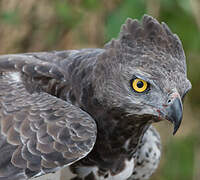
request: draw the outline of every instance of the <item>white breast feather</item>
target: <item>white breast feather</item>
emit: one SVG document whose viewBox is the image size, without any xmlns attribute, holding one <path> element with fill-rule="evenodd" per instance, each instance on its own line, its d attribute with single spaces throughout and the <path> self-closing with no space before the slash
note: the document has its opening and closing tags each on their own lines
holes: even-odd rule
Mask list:
<svg viewBox="0 0 200 180">
<path fill-rule="evenodd" d="M 139 148 L 136 154 L 135 165 L 134 174 L 130 180 L 134 177 L 134 179 L 149 179 L 149 178 L 156 169 L 159 163 L 161 155 L 161 150 L 160 139 L 159 135 L 153 127 L 150 127 L 146 132 L 143 138 L 141 143 L 140 141 L 141 148 Z"/>
</svg>

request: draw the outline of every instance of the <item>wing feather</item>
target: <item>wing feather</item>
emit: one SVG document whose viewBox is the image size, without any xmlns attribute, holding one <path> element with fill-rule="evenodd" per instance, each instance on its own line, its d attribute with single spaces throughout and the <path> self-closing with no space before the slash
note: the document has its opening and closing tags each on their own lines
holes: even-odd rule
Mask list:
<svg viewBox="0 0 200 180">
<path fill-rule="evenodd" d="M 5 140 L 1 143 L 0 150 L 0 154 L 7 156 L 7 161 L 0 159 L 0 180 L 4 178 L 11 179 L 24 179 L 44 173 L 53 172 L 59 167 L 66 166 L 86 156 L 93 148 L 96 138 L 96 125 L 91 116 L 77 107 L 63 100 L 35 87 L 35 82 L 26 82 L 27 79 L 39 78 L 38 82 L 43 78 L 50 78 L 60 82 L 64 81 L 64 76 L 58 67 L 53 62 L 40 59 L 41 55 L 35 56 L 37 55 L 26 54 L 28 55 L 9 55 L 0 57 L 0 102 L 1 138 Z M 32 91 L 29 90 L 29 84 L 31 87 Z M 5 154 L 5 150 L 9 152 Z"/>
</svg>

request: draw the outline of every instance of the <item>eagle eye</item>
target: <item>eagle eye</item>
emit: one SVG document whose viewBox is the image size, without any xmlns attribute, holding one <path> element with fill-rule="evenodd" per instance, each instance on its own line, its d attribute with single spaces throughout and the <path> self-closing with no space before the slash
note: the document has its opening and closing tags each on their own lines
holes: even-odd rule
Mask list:
<svg viewBox="0 0 200 180">
<path fill-rule="evenodd" d="M 141 93 L 146 91 L 148 89 L 149 85 L 147 82 L 139 78 L 135 78 L 131 80 L 131 86 L 135 92 Z"/>
</svg>

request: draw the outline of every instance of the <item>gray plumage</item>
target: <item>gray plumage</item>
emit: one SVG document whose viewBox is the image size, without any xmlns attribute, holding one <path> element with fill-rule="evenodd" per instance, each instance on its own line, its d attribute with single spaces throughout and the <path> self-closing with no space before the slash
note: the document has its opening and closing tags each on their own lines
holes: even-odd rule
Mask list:
<svg viewBox="0 0 200 180">
<path fill-rule="evenodd" d="M 192 86 L 187 78 L 185 57 L 182 45 L 177 35 L 173 34 L 164 23 L 160 24 L 150 16 L 145 15 L 141 23 L 136 20 L 128 19 L 122 27 L 119 38 L 106 44 L 103 49 L 88 49 L 7 55 L 0 56 L 0 118 L 1 122 L 0 151 L 0 180 L 21 180 L 55 171 L 62 167 L 70 166 L 71 171 L 77 175 L 74 179 L 108 179 L 123 180 L 148 179 L 155 170 L 159 162 L 161 148 L 159 135 L 150 124 L 166 119 L 172 122 L 175 127 L 174 134 L 179 127 L 182 117 L 182 99 Z M 130 84 L 136 77 L 148 82 L 148 89 L 141 93 L 135 92 Z"/>
</svg>

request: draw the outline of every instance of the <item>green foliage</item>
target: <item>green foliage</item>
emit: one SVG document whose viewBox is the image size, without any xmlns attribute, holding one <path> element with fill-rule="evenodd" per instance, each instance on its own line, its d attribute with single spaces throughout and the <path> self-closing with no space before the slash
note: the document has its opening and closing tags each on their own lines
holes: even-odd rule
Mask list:
<svg viewBox="0 0 200 180">
<path fill-rule="evenodd" d="M 20 22 L 19 13 L 17 9 L 13 11 L 4 11 L 0 12 L 0 18 L 2 21 L 3 22 L 7 24 L 14 25 L 18 25 Z"/>
<path fill-rule="evenodd" d="M 197 54 L 195 55 L 190 58 L 188 58 L 188 75 L 193 87 L 192 88 L 189 94 L 190 99 L 191 103 L 192 106 L 195 111 L 196 109 L 197 114 L 199 115 L 200 100 L 200 95 L 199 91 L 200 87 L 200 72 L 199 67 L 200 69 L 200 62 L 199 57 Z"/>
<path fill-rule="evenodd" d="M 52 46 L 58 42 L 62 37 L 65 32 L 69 31 L 75 27 L 81 20 L 82 16 L 82 12 L 75 6 L 74 6 L 67 1 L 65 0 L 61 1 L 54 1 L 53 5 L 55 12 L 56 16 L 55 17 L 54 27 L 47 32 L 47 37 L 46 46 Z"/>
<path fill-rule="evenodd" d="M 100 1 L 96 0 L 85 0 L 81 1 L 81 6 L 86 9 L 91 10 L 95 10 L 99 7 L 100 3 Z"/>
<path fill-rule="evenodd" d="M 80 20 L 82 15 L 80 11 L 78 11 L 78 9 L 66 1 L 55 1 L 55 9 L 57 17 L 58 22 L 59 22 L 63 25 L 67 26 L 68 27 L 72 27 L 76 25 L 79 21 Z"/>
<path fill-rule="evenodd" d="M 161 170 L 162 178 L 159 180 L 178 180 L 176 179 L 187 180 L 192 179 L 193 175 L 194 163 L 194 154 L 196 146 L 196 143 L 198 140 L 196 136 L 188 136 L 188 137 L 177 139 L 167 144 L 167 149 L 164 155 L 167 160 L 164 165 L 163 169 Z"/>
<path fill-rule="evenodd" d="M 188 1 L 181 1 L 181 4 L 179 0 L 175 1 L 174 2 L 174 3 L 167 6 L 162 5 L 160 12 L 161 10 L 160 17 L 161 21 L 164 21 L 169 25 L 173 32 L 175 32 L 180 38 L 186 51 L 186 53 L 189 51 L 199 52 L 200 48 L 200 35 L 199 30 L 197 26 L 194 18 L 191 12 L 192 11 L 188 3 Z"/>
<path fill-rule="evenodd" d="M 145 2 L 142 0 L 125 0 L 121 2 L 121 4 L 115 10 L 108 15 L 106 22 L 106 30 L 105 28 L 106 34 L 106 41 L 107 41 L 114 37 L 117 37 L 118 34 L 121 26 L 125 21 L 127 18 L 128 17 L 132 18 L 136 18 L 140 19 L 142 15 L 146 13 L 146 11 Z"/>
</svg>

